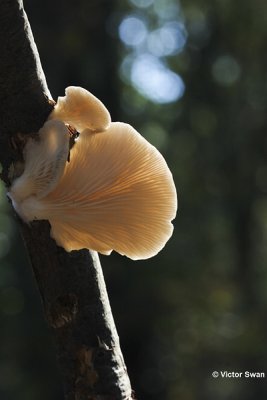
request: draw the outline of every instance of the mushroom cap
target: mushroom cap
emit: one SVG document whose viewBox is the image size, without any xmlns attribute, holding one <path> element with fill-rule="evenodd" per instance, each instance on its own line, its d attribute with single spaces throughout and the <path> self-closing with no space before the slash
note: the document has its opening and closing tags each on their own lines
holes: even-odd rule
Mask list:
<svg viewBox="0 0 267 400">
<path fill-rule="evenodd" d="M 8 194 L 11 199 L 17 203 L 30 196 L 34 195 L 39 198 L 43 197 L 55 187 L 60 178 L 63 173 L 69 152 L 69 131 L 63 122 L 55 120 L 53 121 L 47 121 L 40 130 L 38 135 L 34 138 L 30 138 L 25 146 L 23 153 L 25 162 L 25 167 L 22 175 L 14 180 Z"/>
<path fill-rule="evenodd" d="M 31 198 L 26 200 L 23 206 L 30 219 L 49 219 L 51 226 L 51 235 L 57 243 L 68 251 L 84 248 L 92 249 L 104 254 L 108 254 L 114 250 L 133 259 L 143 259 L 151 257 L 158 253 L 163 247 L 172 234 L 174 228 L 170 221 L 176 216 L 177 204 L 177 197 L 172 175 L 162 155 L 133 128 L 129 125 L 117 122 L 111 124 L 109 129 L 101 135 L 97 134 L 88 135 L 86 131 L 82 133 L 71 150 L 70 159 L 58 184 L 47 196 L 42 199 Z"/>
<path fill-rule="evenodd" d="M 106 130 L 110 124 L 111 121 L 109 112 L 100 100 L 84 88 L 74 86 L 70 86 L 65 89 L 66 96 L 62 97 L 59 97 L 55 106 L 49 117 L 51 119 L 59 119 L 72 126 L 75 127 L 78 132 L 82 132 L 84 129 L 88 129 L 94 132 L 98 132 Z"/>
</svg>

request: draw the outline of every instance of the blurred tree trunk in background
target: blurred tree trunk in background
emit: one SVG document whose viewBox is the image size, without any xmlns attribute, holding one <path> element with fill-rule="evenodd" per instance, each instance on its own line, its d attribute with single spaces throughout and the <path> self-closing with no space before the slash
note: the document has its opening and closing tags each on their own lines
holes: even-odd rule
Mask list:
<svg viewBox="0 0 267 400">
<path fill-rule="evenodd" d="M 37 9 L 35 0 L 25 0 L 29 16 L 34 16 L 31 20 L 33 31 L 37 33 L 36 38 L 39 51 L 43 55 L 42 60 L 50 90 L 55 97 L 62 95 L 66 86 L 73 85 L 79 85 L 88 89 L 104 102 L 114 121 L 118 119 L 120 83 L 118 76 L 118 40 L 115 34 L 108 34 L 115 28 L 113 19 L 117 9 L 117 0 L 80 0 L 75 8 L 72 1 L 58 2 L 49 0 Z"/>
<path fill-rule="evenodd" d="M 256 339 L 258 335 L 266 338 L 266 266 L 265 251 L 260 250 L 265 236 L 266 178 L 266 133 L 267 129 L 266 90 L 262 85 L 266 78 L 267 59 L 265 50 L 267 34 L 265 18 L 262 14 L 262 2 L 237 1 L 227 3 L 204 0 L 199 7 L 196 1 L 182 2 L 188 16 L 189 40 L 187 51 L 189 69 L 185 72 L 188 88 L 184 98 L 183 127 L 181 142 L 190 147 L 184 167 L 188 170 L 184 195 L 189 201 L 186 206 L 193 222 L 190 226 L 194 237 L 195 255 L 191 260 L 194 278 L 197 283 L 194 302 L 203 301 L 207 326 L 212 321 L 210 329 L 198 331 L 201 350 L 197 369 L 202 371 L 194 379 L 194 383 L 200 390 L 199 399 L 223 397 L 228 398 L 226 383 L 214 381 L 210 375 L 212 370 L 227 370 L 229 365 L 233 371 L 266 371 L 266 351 L 263 339 L 261 349 Z M 232 394 L 233 398 L 266 399 L 267 389 L 263 381 L 251 379 L 249 383 L 233 385 Z M 203 25 L 197 27 L 197 12 Z M 192 227 L 197 222 L 198 228 Z"/>
</svg>

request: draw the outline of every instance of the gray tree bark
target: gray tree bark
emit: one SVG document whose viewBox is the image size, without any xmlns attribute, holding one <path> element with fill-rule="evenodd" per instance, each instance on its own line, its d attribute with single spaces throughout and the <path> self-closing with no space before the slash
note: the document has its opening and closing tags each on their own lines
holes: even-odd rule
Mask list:
<svg viewBox="0 0 267 400">
<path fill-rule="evenodd" d="M 65 400 L 128 400 L 133 398 L 130 382 L 120 348 L 119 340 L 113 320 L 101 267 L 97 253 L 85 250 L 67 253 L 50 238 L 50 224 L 46 221 L 36 221 L 27 225 L 19 220 L 22 234 L 30 259 L 43 304 L 45 316 L 52 331 L 55 339 L 59 364 L 63 379 Z M 10 185 L 9 172 L 11 166 L 22 160 L 22 151 L 29 135 L 38 131 L 53 108 L 53 104 L 41 65 L 38 53 L 21 0 L 0 0 L 0 47 L 1 51 L 0 64 L 0 160 L 2 167 L 1 176 L 7 187 Z"/>
</svg>

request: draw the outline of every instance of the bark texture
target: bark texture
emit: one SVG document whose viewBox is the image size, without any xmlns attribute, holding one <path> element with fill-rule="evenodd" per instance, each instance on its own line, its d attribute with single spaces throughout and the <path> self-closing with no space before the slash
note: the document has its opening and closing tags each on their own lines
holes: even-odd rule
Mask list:
<svg viewBox="0 0 267 400">
<path fill-rule="evenodd" d="M 21 230 L 31 262 L 42 300 L 46 318 L 55 338 L 60 369 L 62 373 L 65 396 L 65 400 L 128 400 L 133 398 L 130 383 L 119 344 L 119 340 L 113 320 L 101 267 L 97 253 L 84 250 L 67 253 L 50 238 L 50 227 L 48 221 L 36 221 L 27 226 L 20 221 Z M 22 150 L 28 135 L 38 131 L 45 121 L 53 106 L 29 24 L 21 0 L 0 0 L 0 47 L 1 51 L 0 64 L 0 161 L 2 165 L 2 178 L 6 185 L 10 185 L 9 170 L 11 165 L 22 159 Z"/>
</svg>

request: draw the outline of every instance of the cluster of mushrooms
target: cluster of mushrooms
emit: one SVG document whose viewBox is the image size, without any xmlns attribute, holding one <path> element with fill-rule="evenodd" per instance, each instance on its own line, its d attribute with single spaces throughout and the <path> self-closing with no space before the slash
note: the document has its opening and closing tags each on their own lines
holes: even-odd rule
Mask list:
<svg viewBox="0 0 267 400">
<path fill-rule="evenodd" d="M 8 194 L 16 211 L 25 222 L 36 220 L 49 220 L 51 227 L 51 235 L 58 245 L 69 251 L 85 248 L 95 250 L 103 254 L 109 254 L 113 250 L 132 259 L 145 259 L 153 256 L 161 250 L 172 235 L 173 227 L 171 221 L 175 218 L 177 207 L 177 197 L 172 175 L 163 157 L 157 149 L 153 146 L 130 125 L 111 121 L 109 112 L 98 99 L 85 89 L 73 86 L 66 89 L 66 96 L 59 97 L 54 109 L 36 137 L 29 139 L 24 149 L 24 170 L 21 176 L 13 181 Z M 70 150 L 70 133 L 69 126 L 75 128 L 79 134 Z"/>
</svg>

